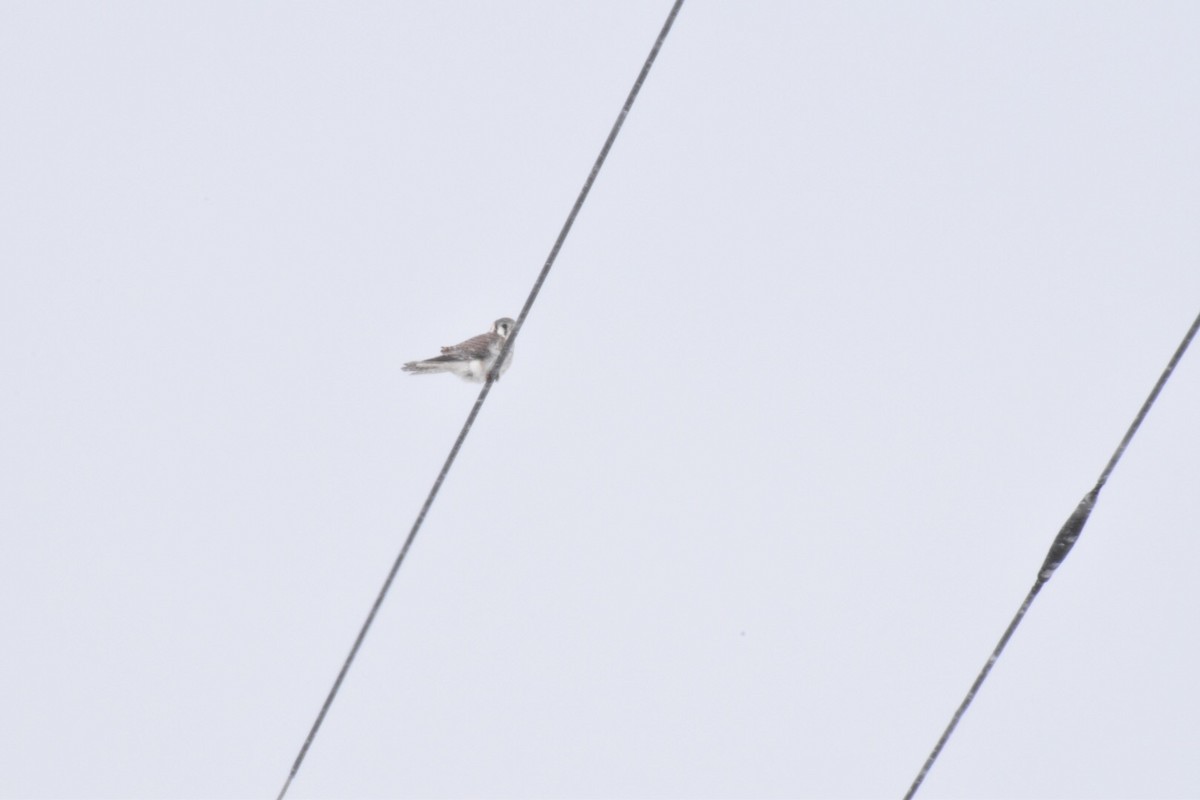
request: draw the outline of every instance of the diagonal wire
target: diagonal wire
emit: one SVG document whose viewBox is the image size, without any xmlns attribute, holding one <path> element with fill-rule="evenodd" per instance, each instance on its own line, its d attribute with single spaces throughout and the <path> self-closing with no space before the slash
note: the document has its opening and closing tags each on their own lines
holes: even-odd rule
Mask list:
<svg viewBox="0 0 1200 800">
<path fill-rule="evenodd" d="M 1079 537 L 1099 494 L 1172 373 L 1200 327 L 1200 316 L 1197 317 L 1184 337 L 1093 487 L 1083 498 L 1056 536 L 1033 585 L 985 664 L 956 711 L 905 795 L 904 800 L 912 799 L 1013 634 L 1041 589 L 1061 564 Z"/>
<path fill-rule="evenodd" d="M 661 48 L 684 1 L 675 0 L 664 24 L 656 39 L 552 248 L 493 367 L 424 502 L 403 545 L 396 558 L 304 742 L 276 799 L 283 800 L 346 676 L 422 524 L 498 375 L 496 371 L 506 358 L 564 243 Z"/>
</svg>

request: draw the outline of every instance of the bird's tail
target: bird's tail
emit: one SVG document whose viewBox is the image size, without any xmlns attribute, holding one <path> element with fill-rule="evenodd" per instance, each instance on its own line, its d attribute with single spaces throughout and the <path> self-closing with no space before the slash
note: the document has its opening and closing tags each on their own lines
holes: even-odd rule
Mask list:
<svg viewBox="0 0 1200 800">
<path fill-rule="evenodd" d="M 432 360 L 405 363 L 402 367 L 403 371 L 415 374 L 433 374 L 445 371 L 445 367 L 441 364 L 433 360 Z"/>
</svg>

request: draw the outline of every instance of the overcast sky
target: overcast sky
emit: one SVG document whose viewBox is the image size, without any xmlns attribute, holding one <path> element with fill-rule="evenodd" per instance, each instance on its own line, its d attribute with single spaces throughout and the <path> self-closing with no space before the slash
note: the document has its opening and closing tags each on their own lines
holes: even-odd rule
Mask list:
<svg viewBox="0 0 1200 800">
<path fill-rule="evenodd" d="M 1200 306 L 1200 3 L 815 3 L 688 1 L 520 337 L 512 368 L 491 395 L 291 790 L 291 798 L 400 797 L 900 797 L 1030 586 L 1056 531 L 1093 483 Z M 399 367 L 516 315 L 669 8 L 669 2 L 6 2 L 0 5 L 0 644 L 0 797 L 265 798 L 277 791 L 478 390 L 450 376 L 409 377 Z M 1104 491 L 1081 541 L 1039 598 L 925 784 L 921 798 L 1186 798 L 1200 792 L 1200 351 L 1187 355 Z"/>
</svg>

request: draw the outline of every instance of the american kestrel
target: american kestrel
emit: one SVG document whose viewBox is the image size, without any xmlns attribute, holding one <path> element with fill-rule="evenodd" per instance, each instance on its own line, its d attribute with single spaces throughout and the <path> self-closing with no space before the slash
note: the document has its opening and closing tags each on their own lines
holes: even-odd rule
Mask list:
<svg viewBox="0 0 1200 800">
<path fill-rule="evenodd" d="M 442 355 L 421 361 L 407 362 L 402 370 L 415 374 L 430 374 L 442 372 L 449 372 L 469 381 L 481 383 L 485 381 L 515 324 L 514 320 L 506 317 L 495 321 L 490 332 L 478 335 L 458 344 L 441 348 Z M 507 370 L 511 363 L 513 353 L 511 348 L 499 370 L 497 378 Z"/>
</svg>

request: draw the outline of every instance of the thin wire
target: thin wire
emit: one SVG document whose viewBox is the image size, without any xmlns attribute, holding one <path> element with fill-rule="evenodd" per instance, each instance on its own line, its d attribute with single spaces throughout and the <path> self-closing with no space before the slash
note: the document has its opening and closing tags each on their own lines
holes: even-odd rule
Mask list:
<svg viewBox="0 0 1200 800">
<path fill-rule="evenodd" d="M 1133 436 L 1141 424 L 1168 379 L 1176 367 L 1200 327 L 1200 316 L 1198 316 L 1185 336 L 1127 432 L 1102 473 L 1097 483 L 1097 489 L 1102 488 L 1106 482 Z"/>
<path fill-rule="evenodd" d="M 905 796 L 905 800 L 911 800 L 976 694 L 1038 593 L 1045 582 L 1039 578 L 1033 586 L 984 666 L 951 719 L 949 724 L 939 739 Z"/>
<path fill-rule="evenodd" d="M 1039 592 L 1061 564 L 1079 537 L 1093 509 L 1098 496 L 1167 381 L 1200 328 L 1200 314 L 1187 332 L 1092 489 L 1082 499 L 1055 538 L 1032 587 L 987 661 L 962 701 L 905 795 L 903 800 L 911 800 L 914 796 L 989 673 Z"/>
<path fill-rule="evenodd" d="M 283 800 L 340 688 L 342 683 L 366 636 L 382 603 L 421 527 L 428 512 L 498 376 L 497 369 L 502 364 L 543 285 L 574 222 L 635 100 L 684 1 L 676 0 L 588 176 L 512 329 L 465 422 L 430 490 L 402 547 L 393 564 L 304 742 L 276 799 Z"/>
<path fill-rule="evenodd" d="M 619 114 L 570 212 L 528 297 L 515 322 L 514 326 L 494 364 L 491 380 L 499 376 L 497 371 L 511 349 L 532 306 L 539 293 L 560 250 L 621 128 L 683 4 L 683 0 L 676 0 L 671 9 L 664 24 L 633 85 Z"/>
</svg>

